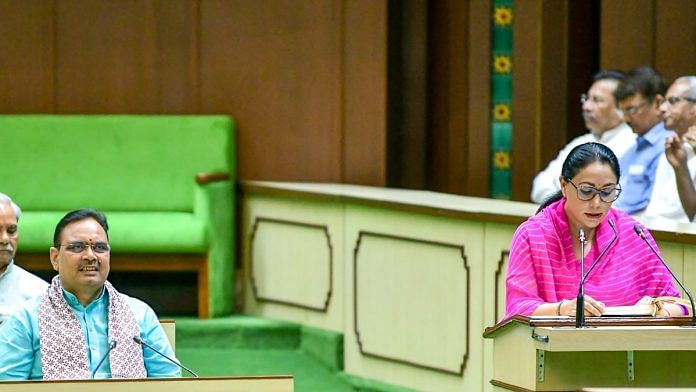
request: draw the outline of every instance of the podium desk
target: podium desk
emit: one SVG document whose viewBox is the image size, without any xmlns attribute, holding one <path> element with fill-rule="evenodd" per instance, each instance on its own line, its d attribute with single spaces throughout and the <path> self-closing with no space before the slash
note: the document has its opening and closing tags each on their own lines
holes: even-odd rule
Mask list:
<svg viewBox="0 0 696 392">
<path fill-rule="evenodd" d="M 91 392 L 97 390 L 101 392 L 137 392 L 141 391 L 154 392 L 187 392 L 191 391 L 202 392 L 294 392 L 294 377 L 285 375 L 273 376 L 224 377 L 206 378 L 166 378 L 77 380 L 43 381 L 12 381 L 0 382 L 0 390 L 7 392 Z"/>
<path fill-rule="evenodd" d="M 493 339 L 493 380 L 494 390 L 533 391 L 574 391 L 586 387 L 644 388 L 649 387 L 696 387 L 696 371 L 689 369 L 696 360 L 696 328 L 690 327 L 690 317 L 666 319 L 662 318 L 586 318 L 586 328 L 576 329 L 574 317 L 526 317 L 516 316 L 485 330 L 484 338 Z"/>
</svg>

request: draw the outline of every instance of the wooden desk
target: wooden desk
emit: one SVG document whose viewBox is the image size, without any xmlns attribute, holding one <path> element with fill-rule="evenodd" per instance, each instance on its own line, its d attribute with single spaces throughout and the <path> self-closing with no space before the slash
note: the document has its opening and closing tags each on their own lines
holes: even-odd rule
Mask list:
<svg viewBox="0 0 696 392">
<path fill-rule="evenodd" d="M 117 379 L 66 381 L 20 381 L 0 382 L 0 389 L 4 392 L 83 392 L 92 392 L 96 390 L 103 392 L 135 392 L 139 391 L 156 392 L 188 392 L 192 391 L 203 392 L 294 392 L 294 377 L 286 375 L 276 376 L 238 377 L 203 378 L 149 379 Z"/>
<path fill-rule="evenodd" d="M 587 387 L 688 387 L 696 385 L 696 372 L 685 370 L 680 372 L 675 369 L 685 369 L 696 360 L 696 329 L 689 326 L 690 318 L 663 319 L 645 318 L 587 318 L 587 328 L 575 329 L 573 318 L 542 318 L 517 317 L 486 329 L 484 338 L 493 339 L 493 360 L 494 364 L 492 384 L 500 390 L 531 391 L 572 391 Z"/>
</svg>

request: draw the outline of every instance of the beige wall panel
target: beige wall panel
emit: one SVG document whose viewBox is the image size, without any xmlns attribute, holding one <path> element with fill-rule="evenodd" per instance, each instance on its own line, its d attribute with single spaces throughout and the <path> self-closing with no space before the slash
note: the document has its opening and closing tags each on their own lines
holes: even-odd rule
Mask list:
<svg viewBox="0 0 696 392">
<path fill-rule="evenodd" d="M 247 286 L 246 305 L 249 313 L 331 329 L 344 334 L 344 360 L 346 372 L 368 378 L 427 391 L 491 391 L 495 389 L 489 383 L 494 373 L 491 341 L 482 339 L 483 329 L 504 315 L 506 253 L 518 223 L 536 209 L 536 205 L 462 197 L 426 192 L 329 184 L 254 183 L 247 186 L 253 191 L 244 198 L 243 253 L 250 253 L 248 237 L 255 217 L 267 217 L 327 226 L 335 249 L 335 295 L 326 314 L 301 308 L 254 301 Z M 687 286 L 696 287 L 696 251 L 693 246 L 696 233 L 692 225 L 666 224 L 662 226 L 648 225 L 657 238 L 663 255 L 678 276 L 684 276 Z M 461 278 L 462 273 L 459 255 L 452 249 L 463 246 L 468 268 L 468 297 Z M 463 355 L 467 358 L 462 376 L 452 371 L 453 364 Z M 309 245 L 316 253 L 317 236 Z M 343 313 L 339 319 L 334 312 L 338 306 Z M 506 366 L 518 364 L 513 357 Z M 464 335 L 469 344 L 461 345 Z M 462 324 L 466 325 L 467 333 L 463 334 Z M 457 355 L 466 346 L 466 354 Z M 290 235 L 280 231 L 276 236 Z M 269 194 L 262 194 L 265 185 Z"/>
<path fill-rule="evenodd" d="M 485 223 L 484 232 L 484 268 L 485 272 L 484 283 L 485 296 L 484 321 L 484 328 L 493 325 L 505 315 L 505 282 L 509 250 L 512 236 L 516 228 L 515 225 L 507 224 Z M 489 338 L 483 341 L 484 346 L 483 359 L 483 387 L 485 391 L 492 391 L 493 389 L 489 382 L 493 377 L 493 361 L 492 357 L 493 343 Z"/>
<path fill-rule="evenodd" d="M 243 277 L 245 313 L 294 322 L 343 333 L 344 326 L 343 247 L 343 207 L 338 203 L 256 195 L 247 195 L 243 203 L 241 244 L 243 248 L 244 277 Z M 287 304 L 256 300 L 250 282 L 250 254 L 254 254 L 255 264 L 262 263 L 258 278 L 262 292 L 273 299 L 296 304 Z M 251 247 L 251 234 L 257 218 L 271 218 L 297 224 L 282 224 L 267 222 L 260 224 L 260 237 L 254 248 Z M 308 309 L 302 305 L 323 307 L 327 296 L 327 287 L 331 293 L 326 311 Z M 329 250 L 332 264 L 332 274 L 329 280 L 327 260 Z M 312 225 L 324 227 L 326 231 Z M 280 270 L 275 269 L 277 263 Z"/>
<path fill-rule="evenodd" d="M 468 273 L 463 255 L 463 245 L 427 242 L 414 238 L 366 233 L 361 232 L 360 242 L 355 251 L 355 327 L 359 345 L 363 352 L 418 364 L 458 374 L 465 361 L 467 349 L 467 310 Z"/>
<path fill-rule="evenodd" d="M 301 221 L 289 220 L 273 220 L 257 217 L 254 221 L 250 255 L 252 259 L 251 271 L 254 291 L 257 298 L 269 301 L 283 302 L 322 311 L 328 307 L 331 294 L 331 271 L 333 255 L 332 245 L 327 225 L 311 225 Z"/>
<path fill-rule="evenodd" d="M 346 208 L 345 250 L 344 257 L 352 261 L 361 231 L 438 243 L 463 245 L 469 269 L 469 297 L 463 296 L 462 265 L 453 252 L 430 245 L 420 245 L 401 240 L 370 244 L 373 253 L 382 256 L 362 260 L 363 244 L 358 250 L 358 270 L 354 271 L 352 262 L 346 262 L 345 286 L 348 290 L 346 296 L 346 330 L 344 340 L 345 371 L 349 373 L 428 391 L 458 390 L 463 391 L 480 390 L 482 383 L 482 343 L 483 281 L 483 227 L 481 223 L 348 204 Z M 461 350 L 462 318 L 468 304 L 468 350 L 463 375 L 451 374 L 448 369 L 434 370 L 435 365 L 456 360 L 454 351 Z M 378 313 L 406 309 L 412 306 L 427 314 L 421 320 L 395 315 L 388 319 Z M 365 341 L 362 353 L 355 332 L 354 303 L 358 297 L 358 325 L 361 341 Z M 367 299 L 378 303 L 371 305 L 372 316 L 360 309 Z M 367 334 L 361 330 L 363 319 L 373 320 Z M 393 335 L 399 338 L 410 337 L 412 343 L 401 343 L 392 339 Z M 436 339 L 445 340 L 456 349 L 442 347 Z M 357 278 L 358 292 L 352 292 L 354 277 Z M 359 291 L 370 287 L 371 292 L 364 294 Z M 450 318 L 446 323 L 441 321 L 448 313 Z M 362 265 L 371 263 L 366 271 Z M 374 295 L 384 295 L 387 299 L 379 298 Z M 392 345 L 405 345 L 399 349 Z M 436 308 L 424 310 L 429 306 Z M 380 245 L 381 251 L 375 248 Z"/>
<path fill-rule="evenodd" d="M 696 288 L 696 247 L 686 246 L 683 253 L 684 254 L 683 265 L 683 284 L 693 293 Z"/>
</svg>

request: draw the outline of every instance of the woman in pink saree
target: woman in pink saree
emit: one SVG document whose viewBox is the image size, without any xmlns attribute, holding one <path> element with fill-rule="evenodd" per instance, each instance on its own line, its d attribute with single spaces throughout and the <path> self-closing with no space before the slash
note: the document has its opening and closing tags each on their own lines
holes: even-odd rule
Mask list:
<svg viewBox="0 0 696 392">
<path fill-rule="evenodd" d="M 598 261 L 585 280 L 584 312 L 586 316 L 602 316 L 606 306 L 634 305 L 640 302 L 651 302 L 652 298 L 666 296 L 679 297 L 669 272 L 634 230 L 636 225 L 642 228 L 647 240 L 657 250 L 657 245 L 648 231 L 626 213 L 611 208 L 613 202 L 619 197 L 621 190 L 618 184 L 620 170 L 617 158 L 608 147 L 597 143 L 586 143 L 572 150 L 563 165 L 560 179 L 561 191 L 542 204 L 538 212 L 518 227 L 512 239 L 506 283 L 506 319 L 515 315 L 536 316 L 574 316 L 576 312 L 576 299 L 581 278 L 581 247 L 578 239 L 581 228 L 585 237 L 584 269 L 585 273 Z M 659 316 L 679 316 L 689 311 L 677 303 L 659 302 L 655 313 Z"/>
</svg>

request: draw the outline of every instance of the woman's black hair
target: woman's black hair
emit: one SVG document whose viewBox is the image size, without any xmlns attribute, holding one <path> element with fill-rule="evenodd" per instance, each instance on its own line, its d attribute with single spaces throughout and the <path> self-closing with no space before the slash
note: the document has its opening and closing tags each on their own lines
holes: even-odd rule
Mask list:
<svg viewBox="0 0 696 392">
<path fill-rule="evenodd" d="M 620 169 L 618 159 L 611 149 L 602 144 L 594 142 L 591 142 L 579 145 L 572 149 L 565 160 L 562 167 L 561 177 L 569 181 L 576 176 L 578 172 L 590 164 L 596 162 L 609 165 L 610 166 L 618 181 L 620 177 Z M 560 190 L 548 198 L 542 203 L 536 213 L 538 213 L 549 205 L 563 198 Z"/>
</svg>

